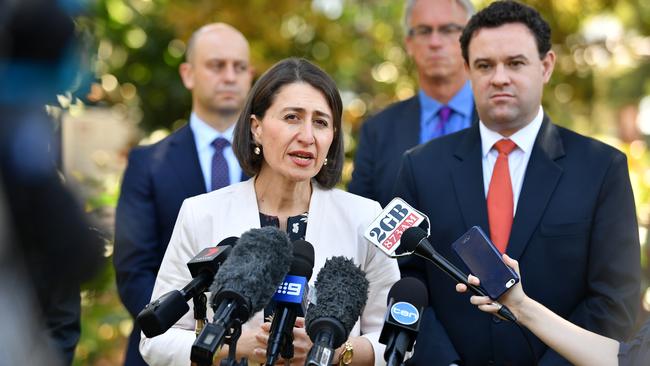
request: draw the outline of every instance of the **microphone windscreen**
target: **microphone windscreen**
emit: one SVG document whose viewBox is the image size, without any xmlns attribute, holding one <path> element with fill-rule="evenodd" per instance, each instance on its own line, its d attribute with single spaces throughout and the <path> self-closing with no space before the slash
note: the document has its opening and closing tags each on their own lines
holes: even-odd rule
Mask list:
<svg viewBox="0 0 650 366">
<path fill-rule="evenodd" d="M 395 283 L 391 288 L 388 294 L 387 303 L 389 303 L 390 299 L 394 299 L 394 302 L 407 302 L 417 307 L 426 307 L 428 304 L 428 292 L 425 285 L 419 279 L 411 277 L 404 277 Z"/>
<path fill-rule="evenodd" d="M 180 318 L 189 311 L 189 306 L 180 291 L 176 290 L 165 294 L 155 301 L 145 306 L 143 310 L 137 315 L 136 320 L 143 332 L 147 337 L 151 338 L 164 333 Z"/>
<path fill-rule="evenodd" d="M 397 254 L 402 254 L 405 252 L 414 252 L 421 240 L 427 237 L 427 233 L 419 227 L 411 227 L 404 231 L 401 237 L 401 244 L 396 251 Z"/>
<path fill-rule="evenodd" d="M 363 271 L 355 265 L 353 261 L 341 256 L 328 259 L 318 274 L 315 285 L 317 300 L 316 304 L 310 304 L 305 319 L 308 330 L 312 321 L 321 318 L 333 318 L 339 320 L 343 325 L 348 335 L 359 317 L 368 297 L 368 282 Z"/>
<path fill-rule="evenodd" d="M 293 260 L 288 274 L 304 277 L 309 281 L 311 278 L 313 272 L 314 262 L 314 248 L 310 243 L 304 240 L 297 240 L 293 242 Z"/>
<path fill-rule="evenodd" d="M 250 301 L 251 314 L 260 311 L 268 303 L 289 270 L 293 255 L 293 246 L 285 233 L 273 227 L 266 227 L 258 229 L 251 229 L 242 235 L 228 257 L 220 267 L 210 288 L 213 295 L 212 302 L 217 294 L 222 291 L 235 292 Z"/>
</svg>

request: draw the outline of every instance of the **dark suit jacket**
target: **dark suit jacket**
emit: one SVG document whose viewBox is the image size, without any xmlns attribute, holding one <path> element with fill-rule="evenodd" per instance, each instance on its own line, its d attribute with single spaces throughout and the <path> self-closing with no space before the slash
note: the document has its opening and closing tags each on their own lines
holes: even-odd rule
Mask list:
<svg viewBox="0 0 650 366">
<path fill-rule="evenodd" d="M 402 156 L 405 151 L 419 144 L 420 138 L 420 120 L 421 116 L 420 103 L 417 95 L 409 99 L 394 104 L 369 119 L 362 125 L 355 157 L 352 178 L 348 186 L 349 192 L 356 194 L 378 201 L 383 208 L 394 197 L 392 194 L 397 172 L 400 166 Z M 479 121 L 475 111 L 472 117 L 472 125 Z"/>
<path fill-rule="evenodd" d="M 593 331 L 620 340 L 627 336 L 636 318 L 639 297 L 640 265 L 638 231 L 634 204 L 625 155 L 609 146 L 555 125 L 545 118 L 535 142 L 527 168 L 506 253 L 521 263 L 523 286 L 528 295 L 574 323 Z M 431 241 L 439 252 L 464 271 L 469 272 L 452 250 L 451 244 L 472 226 L 477 225 L 489 233 L 487 211 L 482 172 L 480 134 L 477 126 L 432 141 L 405 153 L 395 192 L 431 218 Z M 509 364 L 514 365 L 532 364 L 530 352 L 522 335 L 513 324 L 507 323 L 480 311 L 469 303 L 468 295 L 455 293 L 453 281 L 435 267 L 414 257 L 410 257 L 401 263 L 403 275 L 415 275 L 424 279 L 429 290 L 430 307 L 425 313 L 412 364 L 431 365 L 447 365 L 454 360 L 461 360 L 467 365 Z M 556 364 L 566 362 L 526 331 L 533 342 L 535 353 L 541 364 Z"/>
<path fill-rule="evenodd" d="M 206 192 L 204 178 L 200 167 L 193 134 L 190 128 L 187 124 L 158 143 L 148 146 L 134 148 L 130 154 L 127 168 L 124 174 L 121 191 L 116 213 L 114 263 L 119 294 L 123 303 L 132 316 L 136 316 L 150 300 L 157 273 L 172 233 L 177 216 L 182 203 L 186 198 L 201 194 Z M 125 365 L 145 365 L 138 351 L 141 330 L 134 323 L 134 329 L 130 338 Z"/>
</svg>

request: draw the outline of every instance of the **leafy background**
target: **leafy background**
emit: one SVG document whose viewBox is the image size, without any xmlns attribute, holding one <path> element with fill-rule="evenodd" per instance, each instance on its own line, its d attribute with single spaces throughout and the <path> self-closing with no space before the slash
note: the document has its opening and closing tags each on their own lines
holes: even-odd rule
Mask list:
<svg viewBox="0 0 650 366">
<path fill-rule="evenodd" d="M 231 0 L 98 0 L 86 2 L 89 11 L 75 20 L 87 50 L 86 61 L 92 71 L 93 86 L 78 99 L 63 97 L 59 100 L 67 113 L 78 114 L 95 107 L 105 107 L 136 122 L 138 134 L 128 144 L 151 143 L 184 124 L 189 116 L 191 98 L 180 82 L 177 69 L 182 60 L 186 41 L 193 30 L 206 23 L 217 21 L 226 22 L 241 30 L 250 41 L 253 63 L 259 75 L 276 61 L 289 56 L 301 56 L 316 62 L 335 78 L 343 96 L 347 159 L 343 181 L 349 180 L 358 129 L 363 120 L 392 102 L 409 97 L 418 90 L 413 65 L 403 49 L 402 2 L 390 0 Z M 647 146 L 650 129 L 650 2 L 641 0 L 529 0 L 524 2 L 540 10 L 553 28 L 553 47 L 558 55 L 556 71 L 544 94 L 545 109 L 556 122 L 616 146 L 628 155 L 640 224 L 645 278 L 640 303 L 650 312 L 650 292 L 646 291 L 650 274 L 646 241 L 650 209 L 650 161 Z M 75 365 L 113 365 L 121 363 L 131 320 L 117 297 L 112 266 L 107 265 L 93 282 L 85 285 L 82 295 L 82 337 L 77 350 Z M 76 175 L 86 197 L 88 211 L 102 219 L 107 227 L 112 227 L 112 214 L 118 197 L 121 170 L 100 179 Z M 489 2 L 474 0 L 479 9 Z"/>
</svg>

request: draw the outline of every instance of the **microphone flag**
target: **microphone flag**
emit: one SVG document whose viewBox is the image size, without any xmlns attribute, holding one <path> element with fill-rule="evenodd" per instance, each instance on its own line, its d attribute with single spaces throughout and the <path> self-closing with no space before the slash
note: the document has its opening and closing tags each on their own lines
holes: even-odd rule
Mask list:
<svg viewBox="0 0 650 366">
<path fill-rule="evenodd" d="M 380 249 L 390 257 L 401 256 L 395 253 L 400 246 L 402 234 L 410 227 L 424 226 L 429 233 L 429 218 L 424 214 L 406 203 L 403 199 L 396 197 L 390 202 L 373 222 L 369 226 L 364 233 L 364 237 L 374 245 Z M 409 255 L 407 253 L 402 255 Z"/>
</svg>

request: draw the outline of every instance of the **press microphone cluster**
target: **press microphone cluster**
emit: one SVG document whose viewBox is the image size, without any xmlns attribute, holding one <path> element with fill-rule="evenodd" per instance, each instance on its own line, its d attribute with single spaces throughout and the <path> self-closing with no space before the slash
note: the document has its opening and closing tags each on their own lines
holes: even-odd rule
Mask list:
<svg viewBox="0 0 650 366">
<path fill-rule="evenodd" d="M 384 358 L 388 366 L 396 366 L 402 364 L 407 352 L 411 351 L 418 333 L 422 314 L 424 309 L 428 304 L 428 293 L 424 284 L 419 279 L 408 277 L 401 279 L 393 285 L 388 294 L 388 310 L 385 317 L 385 321 L 379 338 L 379 342 L 386 345 Z"/>
<path fill-rule="evenodd" d="M 220 242 L 216 247 L 205 248 L 191 260 L 187 264 L 193 279 L 184 287 L 180 290 L 174 290 L 167 293 L 145 306 L 135 319 L 146 336 L 151 338 L 164 333 L 184 315 L 189 311 L 188 301 L 205 292 L 212 283 L 220 266 L 226 259 L 237 241 L 237 237 L 228 237 Z"/>
<path fill-rule="evenodd" d="M 303 241 L 290 242 L 286 234 L 273 227 L 247 230 L 239 239 L 232 237 L 225 239 L 216 247 L 204 249 L 187 264 L 194 279 L 182 289 L 171 291 L 146 306 L 136 319 L 147 337 L 153 337 L 165 332 L 189 310 L 187 302 L 209 290 L 213 294 L 210 303 L 214 311 L 214 319 L 203 328 L 192 346 L 190 360 L 198 365 L 211 365 L 218 349 L 225 343 L 230 345 L 229 362 L 234 365 L 236 344 L 241 332 L 241 326 L 255 313 L 261 310 L 272 300 L 274 312 L 267 348 L 267 365 L 274 365 L 280 356 L 289 360 L 293 355 L 293 333 L 296 317 L 305 316 L 306 331 L 314 344 L 307 357 L 306 365 L 330 365 L 336 349 L 345 343 L 367 300 L 369 285 L 364 273 L 352 260 L 341 257 L 333 257 L 327 260 L 318 275 L 315 287 L 318 299 L 309 305 L 308 284 L 313 272 L 314 260 L 314 248 L 310 243 Z"/>
<path fill-rule="evenodd" d="M 314 247 L 308 242 L 303 240 L 293 241 L 293 259 L 290 269 L 271 300 L 274 308 L 267 349 L 267 356 L 266 365 L 274 365 L 280 355 L 286 360 L 293 358 L 294 354 L 293 343 L 293 329 L 297 316 L 304 317 L 307 307 L 309 287 L 308 283 L 312 276 L 314 263 Z"/>
<path fill-rule="evenodd" d="M 347 339 L 351 330 L 358 319 L 367 300 L 369 284 L 364 272 L 349 259 L 342 257 L 333 257 L 327 260 L 317 276 L 315 287 L 317 298 L 316 302 L 309 305 L 305 320 L 307 333 L 313 342 L 313 346 L 307 356 L 306 365 L 316 365 L 321 366 L 330 365 L 336 348 L 340 347 Z"/>
<path fill-rule="evenodd" d="M 224 343 L 228 337 L 230 348 L 229 358 L 234 359 L 234 348 L 241 332 L 241 325 L 247 321 L 251 315 L 261 310 L 268 303 L 289 270 L 293 259 L 293 246 L 286 234 L 273 227 L 266 227 L 259 229 L 252 229 L 244 233 L 225 261 L 221 265 L 210 288 L 212 295 L 211 303 L 214 310 L 213 322 L 207 324 L 192 346 L 190 360 L 200 365 L 211 365 L 216 352 Z"/>
</svg>

